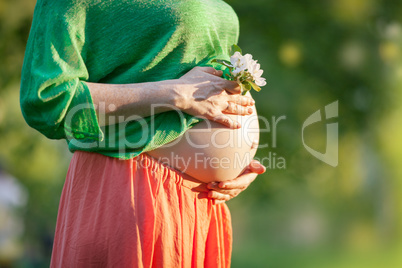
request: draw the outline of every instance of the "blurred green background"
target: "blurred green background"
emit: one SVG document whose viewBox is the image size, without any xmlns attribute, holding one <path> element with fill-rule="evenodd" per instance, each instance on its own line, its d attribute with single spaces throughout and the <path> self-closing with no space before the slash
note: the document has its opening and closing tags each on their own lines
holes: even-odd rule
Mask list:
<svg viewBox="0 0 402 268">
<path fill-rule="evenodd" d="M 258 150 L 257 157 L 267 159 L 271 152 L 270 168 L 251 185 L 248 190 L 228 203 L 232 212 L 234 233 L 233 267 L 294 267 L 387 268 L 402 267 L 402 32 L 402 3 L 398 0 L 291 0 L 256 0 L 248 1 L 226 1 L 233 6 L 240 19 L 241 32 L 239 45 L 261 63 L 268 84 L 258 95 L 253 92 L 259 114 L 272 122 L 272 117 L 287 116 L 276 127 L 276 147 L 273 141 L 275 131 L 261 133 L 261 142 L 270 146 Z M 50 141 L 26 125 L 19 109 L 19 81 L 25 46 L 35 4 L 35 0 L 0 0 L 0 267 L 48 267 L 59 199 L 70 156 L 64 141 Z M 339 101 L 339 117 L 329 121 L 339 123 L 339 166 L 332 167 L 313 157 L 303 146 L 301 134 L 302 124 L 312 113 L 335 101 Z M 326 121 L 321 121 L 305 129 L 305 142 L 317 151 L 325 152 L 326 134 Z M 286 167 L 272 163 L 284 162 Z"/>
</svg>

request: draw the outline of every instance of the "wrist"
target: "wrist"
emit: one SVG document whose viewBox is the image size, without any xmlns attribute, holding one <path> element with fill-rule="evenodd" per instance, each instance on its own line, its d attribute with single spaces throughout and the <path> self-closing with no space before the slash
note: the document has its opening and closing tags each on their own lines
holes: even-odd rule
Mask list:
<svg viewBox="0 0 402 268">
<path fill-rule="evenodd" d="M 180 110 L 184 110 L 188 109 L 189 105 L 189 98 L 187 94 L 185 93 L 188 93 L 188 89 L 186 92 L 185 84 L 179 79 L 176 79 L 169 87 L 169 99 L 172 105 L 178 109 Z"/>
</svg>

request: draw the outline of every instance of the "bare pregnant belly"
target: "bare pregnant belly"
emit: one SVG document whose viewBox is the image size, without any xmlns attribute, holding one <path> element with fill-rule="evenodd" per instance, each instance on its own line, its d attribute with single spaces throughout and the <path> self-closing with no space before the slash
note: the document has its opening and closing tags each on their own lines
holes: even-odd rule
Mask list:
<svg viewBox="0 0 402 268">
<path fill-rule="evenodd" d="M 228 115 L 232 118 L 240 122 L 242 127 L 239 129 L 229 129 L 221 124 L 206 120 L 196 125 L 185 133 L 183 136 L 172 142 L 154 150 L 146 152 L 151 156 L 166 164 L 191 176 L 203 182 L 221 181 L 230 180 L 238 177 L 251 161 L 255 155 L 257 149 L 253 148 L 253 142 L 259 140 L 259 129 L 257 113 L 254 106 L 254 113 L 247 116 Z"/>
</svg>

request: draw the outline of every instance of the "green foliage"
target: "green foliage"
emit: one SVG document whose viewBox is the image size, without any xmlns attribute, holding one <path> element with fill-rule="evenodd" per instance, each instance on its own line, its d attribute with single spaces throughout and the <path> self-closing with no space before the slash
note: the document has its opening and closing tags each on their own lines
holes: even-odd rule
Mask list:
<svg viewBox="0 0 402 268">
<path fill-rule="evenodd" d="M 396 267 L 402 264 L 396 253 L 401 243 L 401 210 L 399 205 L 402 173 L 401 168 L 392 159 L 402 156 L 401 142 L 394 143 L 402 134 L 399 122 L 401 118 L 401 106 L 396 99 L 401 99 L 399 67 L 402 61 L 401 5 L 396 1 L 248 1 L 233 0 L 229 1 L 239 16 L 241 30 L 239 45 L 258 59 L 269 83 L 260 93 L 253 93 L 258 113 L 272 122 L 271 117 L 287 116 L 276 127 L 276 145 L 272 125 L 268 132 L 261 132 L 260 142 L 270 147 L 258 149 L 257 155 L 260 159 L 275 154 L 286 159 L 286 169 L 271 168 L 251 185 L 248 191 L 229 203 L 234 219 L 235 248 L 234 255 L 234 267 L 357 267 Z M 305 149 L 301 140 L 301 126 L 310 114 L 339 99 L 339 118 L 328 123 L 339 122 L 339 167 L 333 168 L 312 157 Z M 307 129 L 307 143 L 320 152 L 325 152 L 326 121 Z M 245 206 L 248 212 L 241 214 L 241 207 Z M 259 126 L 267 129 L 263 119 Z M 386 252 L 391 247 L 393 255 Z M 368 261 L 363 261 L 360 256 L 365 256 Z M 374 265 L 383 262 L 382 266 Z"/>
<path fill-rule="evenodd" d="M 230 53 L 231 61 L 224 60 L 220 59 L 214 59 L 210 62 L 220 64 L 225 66 L 229 71 L 229 75 L 227 72 L 225 75 L 226 78 L 232 81 L 236 81 L 240 85 L 241 89 L 241 94 L 246 96 L 246 93 L 252 89 L 254 89 L 258 92 L 262 89 L 256 84 L 259 84 L 262 86 L 266 83 L 264 78 L 264 84 L 260 84 L 257 80 L 260 78 L 262 71 L 259 66 L 260 66 L 256 61 L 250 58 L 243 57 L 241 48 L 237 45 L 233 44 L 230 49 Z M 239 55 L 235 55 L 236 51 Z"/>
<path fill-rule="evenodd" d="M 231 67 L 231 63 L 229 61 L 220 59 L 214 59 L 210 62 L 214 63 L 218 63 L 223 65 L 227 67 Z"/>
<path fill-rule="evenodd" d="M 230 49 L 230 54 L 232 55 L 236 52 L 240 52 L 238 53 L 243 54 L 242 51 L 242 50 L 237 44 L 233 44 Z"/>
</svg>

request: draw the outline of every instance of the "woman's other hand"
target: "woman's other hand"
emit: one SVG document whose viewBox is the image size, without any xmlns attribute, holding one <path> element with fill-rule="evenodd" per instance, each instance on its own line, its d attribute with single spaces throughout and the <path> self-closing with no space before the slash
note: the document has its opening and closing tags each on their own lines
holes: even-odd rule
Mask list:
<svg viewBox="0 0 402 268">
<path fill-rule="evenodd" d="M 216 204 L 223 203 L 235 197 L 247 188 L 255 179 L 258 175 L 264 173 L 267 169 L 258 161 L 254 159 L 240 176 L 232 180 L 221 182 L 212 182 L 207 185 L 207 188 L 211 190 L 208 193 L 208 197 L 214 199 Z"/>
<path fill-rule="evenodd" d="M 230 128 L 236 129 L 241 127 L 239 123 L 229 117 L 225 114 L 248 115 L 253 112 L 252 107 L 255 101 L 249 96 L 240 95 L 241 91 L 240 87 L 236 82 L 226 80 L 221 77 L 223 72 L 210 67 L 195 67 L 179 79 L 175 89 L 177 96 L 177 101 L 176 106 L 181 110 L 189 114 L 199 117 L 208 119 L 222 124 Z"/>
</svg>

